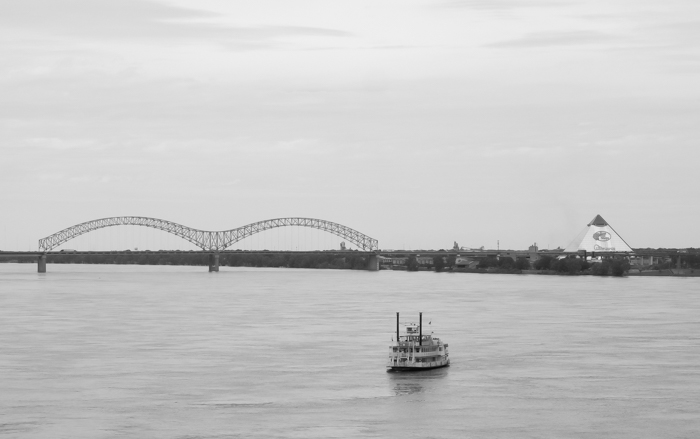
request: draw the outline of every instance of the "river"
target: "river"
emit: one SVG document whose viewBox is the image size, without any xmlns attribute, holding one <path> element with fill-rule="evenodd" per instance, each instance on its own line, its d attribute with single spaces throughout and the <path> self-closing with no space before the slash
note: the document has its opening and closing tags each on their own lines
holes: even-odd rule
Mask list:
<svg viewBox="0 0 700 439">
<path fill-rule="evenodd" d="M 511 438 L 691 438 L 700 435 L 700 278 L 620 278 L 413 272 L 238 268 L 222 267 L 220 273 L 209 273 L 203 267 L 78 265 L 49 264 L 47 274 L 37 274 L 35 264 L 0 264 L 0 437 L 19 438 Z M 384 370 L 398 310 L 407 322 L 424 315 L 424 328 L 449 343 L 452 367 L 417 373 L 388 373 Z"/>
</svg>

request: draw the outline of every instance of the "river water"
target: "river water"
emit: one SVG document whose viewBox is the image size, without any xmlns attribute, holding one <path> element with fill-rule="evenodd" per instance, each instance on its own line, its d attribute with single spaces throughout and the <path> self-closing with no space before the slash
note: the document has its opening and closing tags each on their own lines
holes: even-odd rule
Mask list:
<svg viewBox="0 0 700 439">
<path fill-rule="evenodd" d="M 687 438 L 700 437 L 700 278 L 614 278 L 450 273 L 239 268 L 223 267 L 220 273 L 208 273 L 205 267 L 49 265 L 47 274 L 37 274 L 34 264 L 0 264 L 0 437 L 23 438 L 537 438 Z M 384 370 L 398 310 L 408 322 L 424 312 L 424 327 L 450 344 L 451 367 L 418 373 L 388 373 Z"/>
</svg>

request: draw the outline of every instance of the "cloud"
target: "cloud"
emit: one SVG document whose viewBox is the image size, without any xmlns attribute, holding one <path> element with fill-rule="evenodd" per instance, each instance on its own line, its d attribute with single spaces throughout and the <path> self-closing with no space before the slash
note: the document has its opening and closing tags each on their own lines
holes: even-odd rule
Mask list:
<svg viewBox="0 0 700 439">
<path fill-rule="evenodd" d="M 481 152 L 480 156 L 489 158 L 513 156 L 517 157 L 536 156 L 550 155 L 561 152 L 561 148 L 552 148 L 533 146 L 518 146 L 509 148 L 488 147 Z"/>
<path fill-rule="evenodd" d="M 351 34 L 339 30 L 300 26 L 228 26 L 212 21 L 222 17 L 215 13 L 166 5 L 149 0 L 4 0 L 0 9 L 0 29 L 14 29 L 26 33 L 28 29 L 34 34 L 44 34 L 48 36 L 87 37 L 105 40 L 142 40 L 179 41 L 216 40 L 229 43 L 236 42 L 253 46 L 262 46 L 276 39 L 291 36 L 310 36 L 343 37 Z"/>
<path fill-rule="evenodd" d="M 70 150 L 97 150 L 105 148 L 99 145 L 97 140 L 93 139 L 75 139 L 53 138 L 34 137 L 26 139 L 25 143 L 27 146 L 41 148 L 63 151 Z"/>
<path fill-rule="evenodd" d="M 315 155 L 324 153 L 324 150 L 317 139 L 313 139 L 297 138 L 299 139 L 288 140 L 284 140 L 276 142 L 272 149 L 275 153 L 290 154 L 306 154 Z"/>
<path fill-rule="evenodd" d="M 443 6 L 450 7 L 459 7 L 483 10 L 506 10 L 515 9 L 551 7 L 561 7 L 579 3 L 578 1 L 556 0 L 532 0 L 528 1 L 524 0 L 450 0 L 443 3 Z"/>
<path fill-rule="evenodd" d="M 485 47 L 506 48 L 528 48 L 558 46 L 565 46 L 595 44 L 613 41 L 617 39 L 615 36 L 599 32 L 591 31 L 572 31 L 570 32 L 546 32 L 530 33 L 519 39 L 502 41 L 486 45 Z"/>
<path fill-rule="evenodd" d="M 697 48 L 697 42 L 700 37 L 700 21 L 678 21 L 661 24 L 656 24 L 644 27 L 643 30 L 644 34 L 653 38 L 654 44 L 670 44 L 677 46 L 689 47 L 695 49 Z"/>
</svg>

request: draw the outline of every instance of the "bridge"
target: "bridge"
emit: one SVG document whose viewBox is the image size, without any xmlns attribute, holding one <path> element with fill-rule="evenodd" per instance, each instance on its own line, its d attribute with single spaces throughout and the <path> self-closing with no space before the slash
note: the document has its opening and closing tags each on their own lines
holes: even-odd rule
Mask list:
<svg viewBox="0 0 700 439">
<path fill-rule="evenodd" d="M 232 245 L 256 234 L 272 229 L 295 226 L 319 230 L 342 238 L 355 245 L 357 249 L 350 252 L 346 250 L 333 251 L 247 250 L 242 254 L 288 255 L 293 254 L 315 254 L 360 255 L 363 259 L 354 258 L 353 264 L 366 262 L 366 270 L 378 271 L 381 258 L 401 257 L 410 255 L 419 256 L 463 256 L 475 258 L 494 257 L 509 257 L 515 259 L 519 257 L 537 257 L 545 255 L 558 257 L 566 255 L 562 250 L 543 250 L 531 249 L 526 251 L 461 249 L 437 250 L 380 250 L 377 240 L 358 231 L 338 223 L 314 218 L 293 217 L 279 218 L 256 222 L 232 229 L 220 231 L 209 231 L 192 228 L 173 222 L 155 218 L 134 216 L 122 216 L 97 219 L 85 222 L 66 228 L 39 240 L 39 252 L 28 251 L 0 252 L 0 257 L 19 257 L 25 260 L 28 256 L 38 258 L 38 272 L 46 273 L 47 256 L 56 257 L 64 257 L 70 255 L 90 255 L 181 254 L 182 250 L 135 251 L 129 250 L 89 251 L 64 250 L 56 251 L 55 249 L 68 241 L 97 230 L 117 226 L 138 226 L 160 230 L 189 242 L 200 248 L 193 253 L 208 256 L 209 271 L 219 271 L 220 256 L 231 254 L 242 250 L 230 250 Z M 657 257 L 675 255 L 680 251 L 666 251 L 647 249 L 634 249 L 636 256 L 650 256 Z M 614 252 L 605 252 L 608 257 L 619 254 Z M 619 255 L 628 256 L 626 252 Z"/>
<path fill-rule="evenodd" d="M 199 247 L 201 252 L 209 254 L 209 271 L 219 271 L 219 259 L 220 253 L 239 241 L 258 233 L 277 228 L 293 226 L 303 227 L 320 230 L 342 238 L 357 246 L 368 258 L 368 270 L 378 270 L 378 264 L 376 254 L 378 247 L 378 241 L 356 230 L 338 223 L 320 219 L 297 217 L 291 217 L 271 219 L 248 224 L 234 229 L 219 231 L 208 231 L 193 228 L 169 221 L 155 218 L 134 216 L 124 216 L 97 219 L 85 222 L 66 228 L 39 240 L 38 244 L 39 252 L 25 252 L 24 255 L 38 255 L 38 272 L 46 273 L 46 256 L 73 254 L 78 252 L 63 253 L 51 251 L 60 245 L 86 233 L 109 227 L 122 226 L 141 226 L 160 230 L 179 237 Z M 106 252 L 80 252 L 80 254 L 103 254 Z M 126 253 L 123 251 L 107 253 Z"/>
</svg>

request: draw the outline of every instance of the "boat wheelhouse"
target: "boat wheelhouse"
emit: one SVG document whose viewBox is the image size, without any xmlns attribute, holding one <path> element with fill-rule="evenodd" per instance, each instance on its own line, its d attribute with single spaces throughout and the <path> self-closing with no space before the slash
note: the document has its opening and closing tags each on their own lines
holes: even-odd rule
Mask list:
<svg viewBox="0 0 700 439">
<path fill-rule="evenodd" d="M 422 327 L 422 312 L 419 316 L 419 324 L 411 323 L 405 324 L 404 332 L 400 333 L 399 313 L 397 311 L 396 332 L 396 343 L 390 347 L 390 354 L 387 366 L 388 371 L 416 371 L 433 369 L 448 366 L 449 364 L 448 344 L 444 343 L 439 339 L 430 334 L 423 334 Z"/>
</svg>

